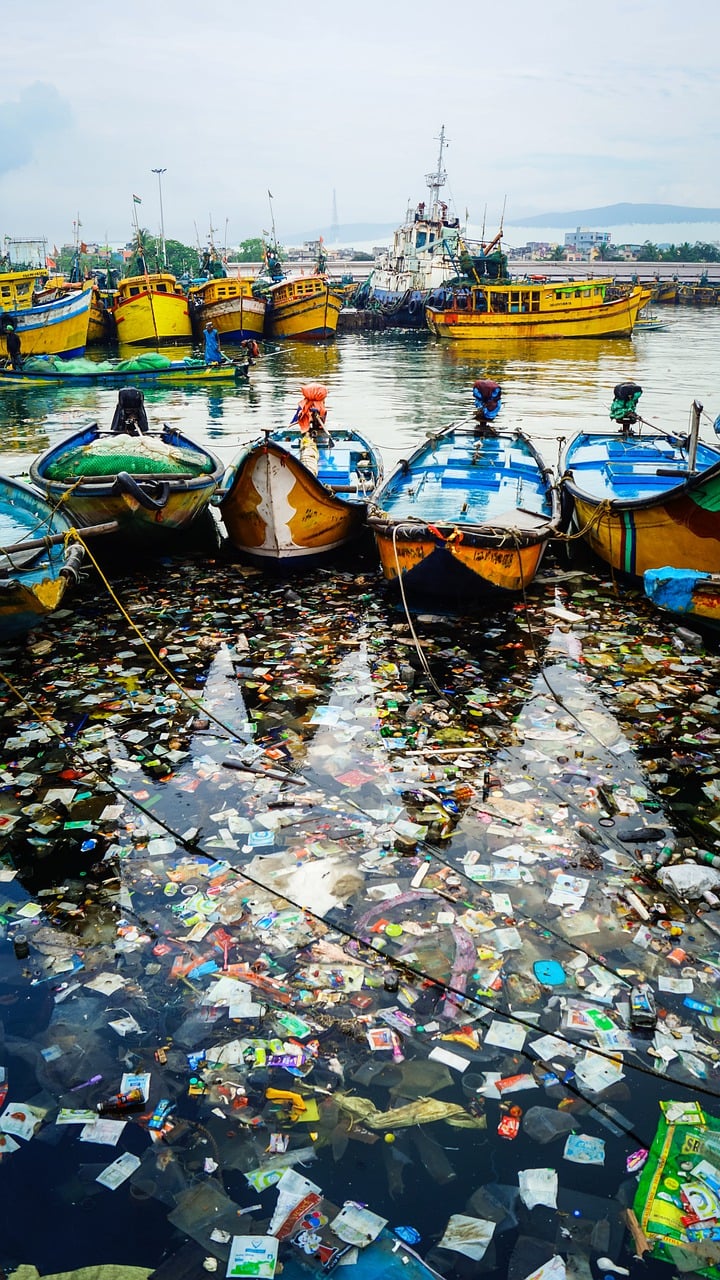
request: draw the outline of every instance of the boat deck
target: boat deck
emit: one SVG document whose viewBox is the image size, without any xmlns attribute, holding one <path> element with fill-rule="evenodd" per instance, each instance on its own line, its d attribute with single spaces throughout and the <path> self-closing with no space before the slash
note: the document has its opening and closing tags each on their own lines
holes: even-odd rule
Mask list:
<svg viewBox="0 0 720 1280">
<path fill-rule="evenodd" d="M 484 437 L 468 432 L 450 434 L 430 443 L 425 454 L 415 459 L 408 472 L 396 471 L 378 498 L 378 507 L 393 520 L 411 519 L 426 522 L 451 522 L 457 527 L 494 523 L 533 529 L 545 524 L 552 514 L 544 477 L 536 459 L 522 439 L 514 436 Z"/>
<path fill-rule="evenodd" d="M 325 438 L 321 437 L 317 440 L 319 456 L 317 479 L 352 502 L 354 494 L 361 500 L 366 500 L 374 490 L 380 477 L 379 459 L 369 451 L 368 444 L 353 431 L 346 429 L 340 429 L 335 431 L 329 431 Z M 274 431 L 269 439 L 285 447 L 294 457 L 302 461 L 298 429 L 289 428 Z"/>
<path fill-rule="evenodd" d="M 720 462 L 720 449 L 698 442 L 695 472 L 689 472 L 687 444 L 672 436 L 631 436 L 624 438 L 617 434 L 596 434 L 586 433 L 572 441 L 566 453 L 564 468 L 579 491 L 598 501 L 620 499 L 624 501 L 661 495 L 674 489 L 691 476 Z"/>
</svg>

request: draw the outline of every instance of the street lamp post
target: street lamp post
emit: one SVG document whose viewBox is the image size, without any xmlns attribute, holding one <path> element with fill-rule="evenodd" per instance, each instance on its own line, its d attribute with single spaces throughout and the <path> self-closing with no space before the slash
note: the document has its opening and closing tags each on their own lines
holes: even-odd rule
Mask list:
<svg viewBox="0 0 720 1280">
<path fill-rule="evenodd" d="M 163 264 L 167 270 L 167 258 L 164 225 L 162 194 L 162 187 L 161 176 L 166 172 L 166 168 L 155 168 L 151 170 L 158 178 L 160 213 L 161 237 Z"/>
</svg>

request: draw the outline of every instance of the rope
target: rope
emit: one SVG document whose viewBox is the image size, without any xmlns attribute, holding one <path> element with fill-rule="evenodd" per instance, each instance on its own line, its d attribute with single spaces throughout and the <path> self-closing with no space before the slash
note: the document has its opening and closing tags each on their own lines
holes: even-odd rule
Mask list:
<svg viewBox="0 0 720 1280">
<path fill-rule="evenodd" d="M 400 566 L 397 548 L 397 533 L 400 526 L 396 524 L 393 528 L 393 548 L 397 577 L 404 611 L 409 630 L 421 665 L 431 685 L 440 697 L 445 697 L 445 692 L 436 684 L 413 624 L 406 596 L 402 571 Z"/>
<path fill-rule="evenodd" d="M 90 549 L 78 530 L 74 529 L 69 531 L 67 538 L 73 538 L 82 546 L 111 598 L 122 615 L 146 648 L 153 660 L 180 692 L 185 700 L 197 711 L 217 725 L 230 737 L 246 745 L 246 738 L 217 716 L 199 700 L 195 698 L 188 692 L 154 649 L 127 611 L 115 592 Z"/>
</svg>

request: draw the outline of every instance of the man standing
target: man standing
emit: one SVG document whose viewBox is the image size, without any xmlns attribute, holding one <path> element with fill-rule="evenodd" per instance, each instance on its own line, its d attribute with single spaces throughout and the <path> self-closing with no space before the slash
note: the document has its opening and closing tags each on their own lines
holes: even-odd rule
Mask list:
<svg viewBox="0 0 720 1280">
<path fill-rule="evenodd" d="M 21 371 L 23 367 L 23 361 L 21 353 L 21 340 L 19 335 L 16 331 L 14 325 L 10 323 L 6 327 L 6 341 L 8 354 L 12 369 L 17 372 Z"/>
<path fill-rule="evenodd" d="M 220 347 L 219 335 L 211 320 L 206 323 L 204 334 L 204 360 L 207 365 L 224 363 L 225 359 Z"/>
</svg>

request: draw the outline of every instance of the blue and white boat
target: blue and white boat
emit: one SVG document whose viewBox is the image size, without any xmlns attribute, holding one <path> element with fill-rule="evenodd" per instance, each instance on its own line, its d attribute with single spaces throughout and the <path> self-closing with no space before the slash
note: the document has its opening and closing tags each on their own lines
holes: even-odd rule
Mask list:
<svg viewBox="0 0 720 1280">
<path fill-rule="evenodd" d="M 448 177 L 443 167 L 443 152 L 446 145 L 444 125 L 439 137 L 440 147 L 436 170 L 425 177 L 430 194 L 429 200 L 408 208 L 404 223 L 394 231 L 393 243 L 378 260 L 376 266 L 354 295 L 352 304 L 359 308 L 380 309 L 388 326 L 425 328 L 425 304 L 434 295 L 444 295 L 444 287 L 449 281 L 467 277 L 478 283 L 483 278 L 498 278 L 505 275 L 506 258 L 498 248 L 500 235 L 487 245 L 470 244 L 462 235 L 459 218 L 448 213 L 448 204 L 441 199 L 441 191 Z"/>
<path fill-rule="evenodd" d="M 0 475 L 0 641 L 25 633 L 59 608 L 68 589 L 76 581 L 84 556 L 84 549 L 78 541 L 70 543 L 67 537 L 72 527 L 71 518 L 55 509 L 36 491 L 22 481 Z"/>
<path fill-rule="evenodd" d="M 373 494 L 367 520 L 374 535 L 385 578 L 409 595 L 438 599 L 464 608 L 481 604 L 499 595 L 523 592 L 532 582 L 550 540 L 561 527 L 561 504 L 553 475 L 530 440 L 520 430 L 496 431 L 492 422 L 500 408 L 500 387 L 488 379 L 475 384 L 476 419 L 452 424 L 430 435 Z"/>
</svg>

